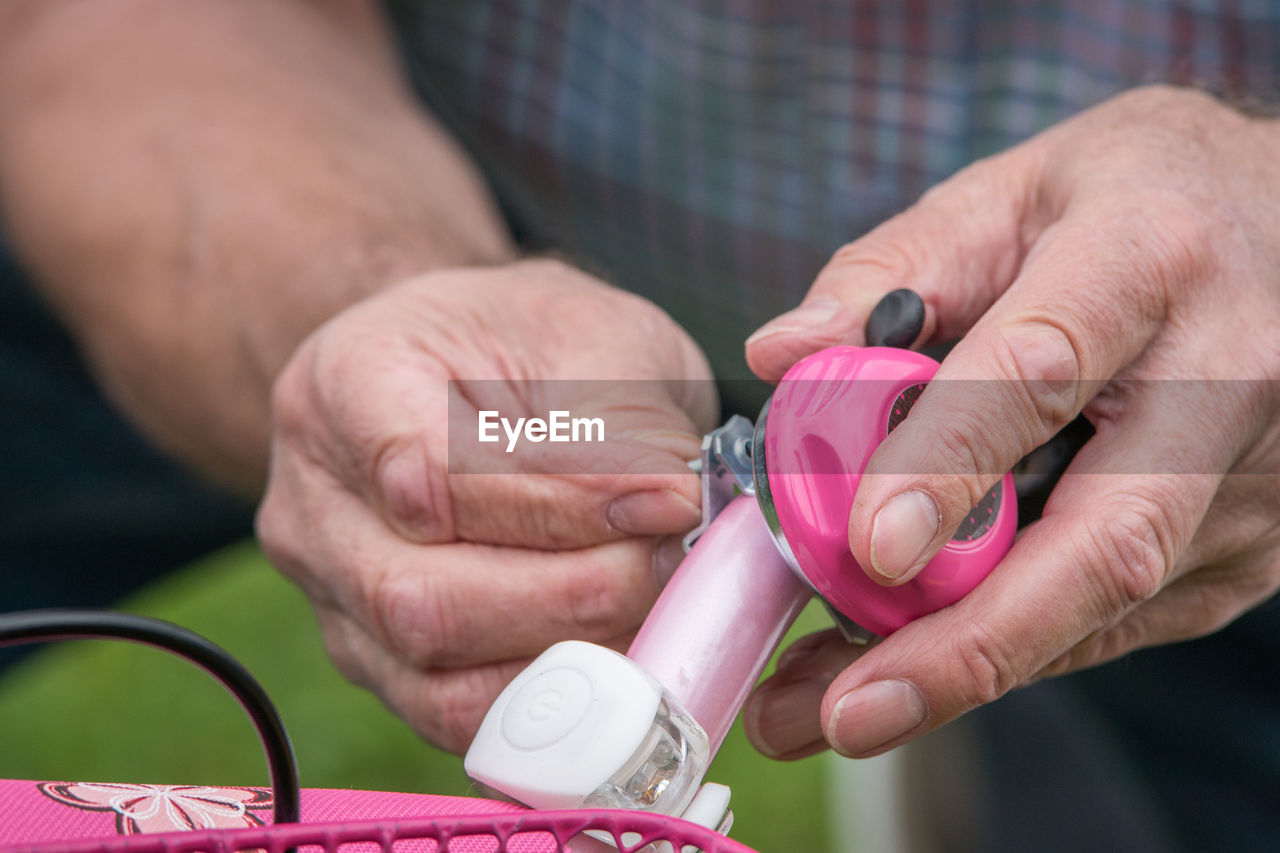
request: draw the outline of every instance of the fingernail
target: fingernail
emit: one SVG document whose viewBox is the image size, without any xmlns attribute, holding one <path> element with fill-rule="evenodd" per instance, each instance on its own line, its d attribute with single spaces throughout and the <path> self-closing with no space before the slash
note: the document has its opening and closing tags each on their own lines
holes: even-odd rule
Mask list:
<svg viewBox="0 0 1280 853">
<path fill-rule="evenodd" d="M 872 567 L 881 576 L 894 581 L 906 580 L 921 564 L 927 548 L 938 532 L 940 517 L 936 504 L 927 494 L 919 491 L 910 491 L 897 496 L 880 509 L 873 522 L 870 552 Z"/>
<path fill-rule="evenodd" d="M 606 519 L 609 525 L 618 532 L 635 535 L 658 535 L 675 533 L 691 529 L 698 523 L 702 509 L 674 491 L 660 489 L 632 493 L 618 497 L 611 502 L 606 510 Z"/>
<path fill-rule="evenodd" d="M 623 431 L 611 433 L 611 440 L 625 439 L 630 442 L 641 443 L 650 448 L 667 452 L 682 460 L 689 460 L 699 458 L 701 449 L 702 436 L 691 432 L 674 430 L 646 430 L 637 432 Z"/>
<path fill-rule="evenodd" d="M 668 536 L 659 541 L 653 553 L 653 571 L 655 580 L 659 588 L 665 587 L 686 555 L 681 536 Z"/>
<path fill-rule="evenodd" d="M 763 688 L 753 700 L 748 712 L 754 737 L 753 741 L 759 750 L 767 756 L 775 758 L 794 752 L 824 739 L 819 717 L 821 702 L 830 683 L 830 679 L 822 681 L 808 680 L 783 687 Z"/>
<path fill-rule="evenodd" d="M 837 751 L 849 757 L 859 757 L 867 754 L 911 731 L 923 722 L 927 713 L 927 706 L 922 695 L 914 685 L 902 680 L 885 680 L 866 684 L 847 693 L 838 701 L 832 713 L 826 729 L 827 739 Z"/>
<path fill-rule="evenodd" d="M 841 303 L 832 297 L 815 297 L 789 312 L 783 314 L 762 326 L 747 339 L 746 343 L 749 344 L 769 336 L 785 332 L 806 332 L 816 330 L 834 318 L 841 307 Z"/>
</svg>

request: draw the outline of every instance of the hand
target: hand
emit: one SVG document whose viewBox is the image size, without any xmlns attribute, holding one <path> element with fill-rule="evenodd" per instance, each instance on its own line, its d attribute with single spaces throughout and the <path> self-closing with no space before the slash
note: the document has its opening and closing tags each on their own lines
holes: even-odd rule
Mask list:
<svg viewBox="0 0 1280 853">
<path fill-rule="evenodd" d="M 574 638 L 625 647 L 681 553 L 678 541 L 663 538 L 689 530 L 699 519 L 699 482 L 685 464 L 699 453 L 699 436 L 713 425 L 717 406 L 708 366 L 692 340 L 657 307 L 553 261 L 534 261 L 499 268 L 430 273 L 367 300 L 335 317 L 304 342 L 277 381 L 273 397 L 274 432 L 270 482 L 257 522 L 261 540 L 271 560 L 306 591 L 316 609 L 329 652 L 344 675 L 372 689 L 431 742 L 455 752 L 464 750 L 492 700 L 529 659 L 555 641 Z M 508 418 L 548 415 L 542 404 L 549 398 L 575 415 L 601 417 L 607 425 L 607 457 L 586 445 L 529 445 L 538 452 L 505 455 L 505 443 L 467 446 L 477 433 L 477 410 L 496 410 Z M 539 383 L 549 379 L 650 381 Z"/>
<path fill-rule="evenodd" d="M 829 632 L 804 639 L 783 656 L 776 675 L 754 696 L 746 714 L 751 738 L 765 753 L 794 758 L 830 745 L 850 756 L 882 753 L 1032 680 L 1105 662 L 1136 649 L 1213 632 L 1280 589 L 1280 384 L 1280 126 L 1245 116 L 1200 93 L 1164 87 L 1128 92 L 1001 155 L 979 162 L 927 193 L 917 205 L 836 253 L 800 308 L 762 328 L 746 345 L 756 373 L 774 381 L 798 358 L 832 343 L 859 344 L 866 315 L 885 292 L 904 286 L 921 293 L 928 309 L 919 344 L 961 338 L 906 420 L 873 454 L 850 512 L 849 547 L 873 579 L 889 585 L 904 583 L 943 545 L 975 502 L 1014 463 L 1082 412 L 1097 430 L 1054 489 L 1041 520 L 1028 527 L 995 572 L 961 602 L 914 622 L 860 655 Z"/>
</svg>

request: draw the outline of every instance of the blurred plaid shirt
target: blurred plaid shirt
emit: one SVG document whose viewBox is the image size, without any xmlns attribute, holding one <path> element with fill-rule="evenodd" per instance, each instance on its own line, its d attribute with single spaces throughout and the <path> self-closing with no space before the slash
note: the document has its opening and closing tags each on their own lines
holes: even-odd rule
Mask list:
<svg viewBox="0 0 1280 853">
<path fill-rule="evenodd" d="M 1128 87 L 1159 81 L 1196 84 L 1233 100 L 1280 101 L 1280 3 L 1245 0 L 1234 2 L 947 2 L 806 2 L 794 0 L 443 0 L 390 0 L 389 6 L 416 84 L 430 107 L 463 142 L 489 177 L 517 233 L 532 245 L 556 247 L 617 285 L 645 295 L 670 311 L 706 348 L 719 377 L 743 377 L 742 341 L 759 323 L 799 302 L 820 267 L 835 249 L 907 206 L 926 189 L 977 158 L 995 153 Z"/>
</svg>

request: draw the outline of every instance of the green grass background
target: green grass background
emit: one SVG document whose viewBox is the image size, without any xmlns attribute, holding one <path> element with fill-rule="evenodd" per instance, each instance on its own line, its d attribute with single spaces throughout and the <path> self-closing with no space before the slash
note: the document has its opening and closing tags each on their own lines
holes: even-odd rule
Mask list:
<svg viewBox="0 0 1280 853">
<path fill-rule="evenodd" d="M 233 699 L 199 669 L 159 651 L 122 643 L 78 642 L 51 646 L 14 667 L 0 682 L 0 778 L 234 785 L 266 785 L 265 763 L 252 727 Z M 303 787 L 350 788 L 464 795 L 470 792 L 459 758 L 430 748 L 368 693 L 347 683 L 327 661 L 311 611 L 301 594 L 268 565 L 255 545 L 236 545 L 169 577 L 123 604 L 122 609 L 167 619 L 202 634 L 230 651 L 259 679 L 278 706 L 295 744 Z M 734 837 L 762 851 L 822 851 L 830 848 L 823 756 L 785 764 L 766 759 L 750 748 L 738 724 L 729 736 L 707 778 L 733 787 Z M 821 609 L 810 606 L 792 633 L 813 630 L 825 623 Z"/>
</svg>

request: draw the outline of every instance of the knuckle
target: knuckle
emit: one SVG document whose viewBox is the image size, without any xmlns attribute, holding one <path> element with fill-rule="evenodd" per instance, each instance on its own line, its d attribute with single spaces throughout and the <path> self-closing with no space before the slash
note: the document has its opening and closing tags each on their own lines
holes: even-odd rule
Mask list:
<svg viewBox="0 0 1280 853">
<path fill-rule="evenodd" d="M 523 511 L 519 514 L 525 517 L 517 525 L 521 532 L 521 542 L 543 542 L 552 550 L 566 550 L 582 544 L 584 535 L 582 520 L 589 504 L 585 503 L 582 496 L 566 489 L 558 488 L 550 481 L 540 482 L 537 494 L 522 494 Z"/>
<path fill-rule="evenodd" d="M 1122 120 L 1113 126 L 1113 138 L 1107 142 L 1131 142 L 1127 150 L 1134 156 L 1154 154 L 1162 158 L 1167 154 L 1201 150 L 1232 120 L 1239 117 L 1236 112 L 1208 93 L 1195 89 L 1166 84 L 1156 84 L 1132 89 L 1115 98 L 1111 110 L 1113 117 L 1119 116 Z M 1149 158 L 1146 162 L 1134 164 L 1150 169 L 1154 163 Z"/>
<path fill-rule="evenodd" d="M 266 557 L 282 574 L 298 583 L 303 574 L 307 556 L 304 541 L 296 532 L 294 514 L 290 511 L 288 501 L 280 495 L 277 489 L 269 488 L 255 515 L 255 535 Z"/>
<path fill-rule="evenodd" d="M 291 435 L 304 431 L 314 420 L 310 384 L 307 367 L 308 359 L 301 351 L 286 366 L 280 373 L 272 387 L 270 399 L 270 409 L 274 429 L 282 434 Z"/>
<path fill-rule="evenodd" d="M 392 440 L 384 442 L 374 454 L 371 475 L 378 501 L 388 522 L 403 536 L 420 543 L 435 540 L 440 532 L 440 523 L 444 515 L 442 507 L 445 488 L 442 475 L 437 474 L 421 442 L 414 440 Z"/>
<path fill-rule="evenodd" d="M 983 626 L 975 624 L 954 640 L 954 656 L 960 666 L 959 696 L 966 708 L 977 707 L 995 701 L 1020 683 L 1015 650 L 997 632 Z"/>
<path fill-rule="evenodd" d="M 931 489 L 936 489 L 942 499 L 939 505 L 945 514 L 952 510 L 962 516 L 979 503 L 996 478 L 1004 474 L 987 442 L 975 437 L 990 434 L 990 430 L 982 426 L 975 415 L 955 413 L 930 434 L 931 450 L 937 461 L 926 466 L 927 470 L 916 472 L 931 477 Z"/>
<path fill-rule="evenodd" d="M 348 633 L 340 623 L 340 618 L 317 611 L 317 617 L 321 630 L 322 640 L 327 654 L 334 666 L 343 677 L 354 684 L 368 688 L 372 686 L 372 679 L 357 655 Z"/>
<path fill-rule="evenodd" d="M 943 423 L 938 424 L 937 430 L 930 437 L 942 459 L 936 470 L 921 473 L 949 475 L 967 475 L 983 472 L 987 467 L 986 452 L 973 437 L 984 434 L 977 416 L 966 413 L 955 412 Z"/>
<path fill-rule="evenodd" d="M 1106 515 L 1110 520 L 1091 529 L 1089 545 L 1093 578 L 1102 590 L 1104 604 L 1114 612 L 1124 612 L 1151 598 L 1164 586 L 1174 563 L 1167 522 L 1161 512 L 1148 501 L 1138 499 L 1133 506 L 1119 508 Z"/>
<path fill-rule="evenodd" d="M 1002 336 L 1001 358 L 1005 363 L 1002 370 L 1011 380 L 1009 384 L 1011 394 L 1017 398 L 1018 408 L 1027 413 L 1031 429 L 1027 446 L 1037 446 L 1069 423 L 1081 407 L 1081 349 L 1076 343 L 1076 336 L 1061 319 L 1053 320 L 1045 318 L 1022 323 Z"/>
<path fill-rule="evenodd" d="M 404 715 L 411 719 L 417 719 L 428 740 L 451 753 L 461 753 L 469 746 L 496 693 L 484 689 L 479 676 L 441 679 L 428 676 L 422 682 L 419 707 Z"/>
<path fill-rule="evenodd" d="M 1167 299 L 1201 282 L 1209 281 L 1231 265 L 1231 247 L 1238 229 L 1219 199 L 1195 188 L 1149 182 L 1099 202 L 1099 222 L 1092 225 L 1095 234 L 1106 234 L 1103 245 L 1110 249 L 1110 260 L 1097 263 L 1098 283 L 1107 282 L 1115 293 L 1124 295 L 1130 313 L 1159 318 L 1163 316 Z M 1165 171 L 1184 172 L 1204 169 L 1196 163 L 1177 162 L 1166 164 Z M 1132 158 L 1149 163 L 1154 155 L 1139 151 Z M 1114 318 L 1100 317 L 1104 328 L 1115 325 Z"/>
<path fill-rule="evenodd" d="M 624 584 L 618 583 L 610 572 L 590 570 L 576 573 L 572 582 L 566 585 L 567 596 L 566 607 L 574 633 L 583 638 L 592 639 L 609 638 L 638 624 L 642 615 L 638 610 L 640 604 L 638 596 L 628 594 Z"/>
<path fill-rule="evenodd" d="M 287 513 L 273 486 L 269 486 L 255 513 L 254 524 L 256 537 L 269 558 L 274 562 L 277 553 L 287 557 L 290 549 L 287 544 L 291 539 L 286 532 L 288 530 Z"/>
<path fill-rule="evenodd" d="M 443 585 L 433 581 L 431 573 L 424 571 L 410 575 L 382 573 L 373 581 L 371 603 L 374 637 L 395 656 L 417 669 L 428 669 L 445 664 L 454 652 L 460 628 L 457 614 L 461 612 L 452 602 Z"/>
<path fill-rule="evenodd" d="M 1222 235 L 1231 231 L 1218 222 L 1213 207 L 1180 192 L 1163 189 L 1151 189 L 1139 196 L 1134 202 L 1142 207 L 1144 224 L 1140 237 L 1133 238 L 1146 250 L 1135 255 L 1147 259 L 1147 266 L 1139 271 L 1147 280 L 1183 285 L 1208 279 L 1223 266 Z"/>
<path fill-rule="evenodd" d="M 457 506 L 449 508 L 443 523 L 448 524 L 447 536 L 465 541 L 558 551 L 583 546 L 586 532 L 582 523 L 584 506 L 580 497 L 568 495 L 548 478 L 540 476 L 503 476 L 469 475 L 451 498 Z"/>
<path fill-rule="evenodd" d="M 1150 108 L 1161 125 L 1173 130 L 1189 141 L 1198 143 L 1212 138 L 1215 130 L 1220 130 L 1229 122 L 1243 116 L 1217 97 L 1201 89 L 1167 84 L 1153 87 L 1146 93 Z"/>
<path fill-rule="evenodd" d="M 1217 103 L 1211 96 L 1192 88 L 1166 83 L 1153 83 L 1132 88 L 1116 97 L 1116 102 L 1131 108 L 1141 108 L 1152 111 L 1183 112 L 1193 103 Z"/>
</svg>

